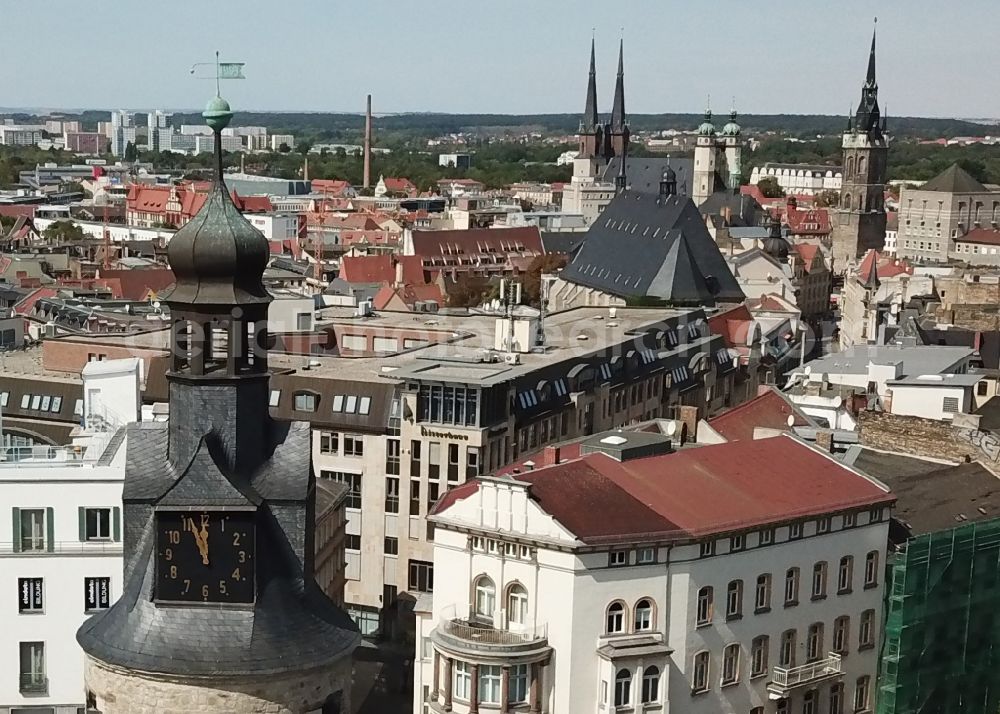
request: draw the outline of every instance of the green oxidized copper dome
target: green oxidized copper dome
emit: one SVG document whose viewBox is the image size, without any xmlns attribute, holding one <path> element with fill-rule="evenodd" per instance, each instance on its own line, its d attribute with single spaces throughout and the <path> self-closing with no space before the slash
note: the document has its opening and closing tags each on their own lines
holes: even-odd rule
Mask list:
<svg viewBox="0 0 1000 714">
<path fill-rule="evenodd" d="M 723 127 L 722 134 L 725 136 L 739 136 L 741 132 L 741 128 L 737 121 L 737 114 L 735 110 L 733 110 L 730 115 L 730 121 Z"/>
<path fill-rule="evenodd" d="M 713 136 L 716 132 L 715 128 L 712 122 L 712 114 L 711 110 L 706 110 L 704 122 L 698 127 L 698 134 L 704 136 Z"/>
<path fill-rule="evenodd" d="M 209 127 L 218 132 L 227 127 L 233 117 L 233 113 L 228 102 L 220 96 L 214 96 L 208 103 L 202 115 Z"/>
</svg>

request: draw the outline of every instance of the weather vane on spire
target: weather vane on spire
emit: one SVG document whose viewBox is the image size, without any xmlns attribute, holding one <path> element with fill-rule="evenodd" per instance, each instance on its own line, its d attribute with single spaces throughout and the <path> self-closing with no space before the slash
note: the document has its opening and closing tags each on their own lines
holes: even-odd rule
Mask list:
<svg viewBox="0 0 1000 714">
<path fill-rule="evenodd" d="M 221 80 L 225 79 L 244 80 L 243 69 L 246 63 L 240 62 L 220 62 L 218 50 L 216 54 L 215 62 L 199 63 L 194 64 L 190 71 L 192 75 L 199 79 L 215 79 L 217 87 L 217 96 L 221 96 Z M 214 74 L 203 74 L 202 72 L 205 67 L 214 68 Z"/>
</svg>

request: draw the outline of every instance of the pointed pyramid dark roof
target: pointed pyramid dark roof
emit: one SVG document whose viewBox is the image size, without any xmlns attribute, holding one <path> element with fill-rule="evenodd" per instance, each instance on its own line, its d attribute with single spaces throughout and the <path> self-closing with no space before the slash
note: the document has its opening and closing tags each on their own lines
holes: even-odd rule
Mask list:
<svg viewBox="0 0 1000 714">
<path fill-rule="evenodd" d="M 611 128 L 616 133 L 622 133 L 626 125 L 624 92 L 623 47 L 623 39 L 620 43 L 616 82 L 611 119 Z"/>
<path fill-rule="evenodd" d="M 582 131 L 590 133 L 594 132 L 600 125 L 597 106 L 596 74 L 595 51 L 595 45 L 592 39 L 588 84 L 585 107 L 582 124 Z"/>
<path fill-rule="evenodd" d="M 874 250 L 870 250 L 863 260 L 858 271 L 858 279 L 862 286 L 870 290 L 877 290 L 881 283 L 878 274 L 878 252 Z"/>
<path fill-rule="evenodd" d="M 744 296 L 717 245 L 710 235 L 698 210 L 689 198 L 678 196 L 665 197 L 629 189 L 617 195 L 589 230 L 572 261 L 560 274 L 565 280 L 624 298 L 654 298 L 682 305 L 711 305 L 717 302 L 742 302 Z"/>
<path fill-rule="evenodd" d="M 987 188 L 956 163 L 954 163 L 944 171 L 917 189 L 923 191 L 934 191 L 948 193 L 984 193 L 989 192 Z"/>
</svg>

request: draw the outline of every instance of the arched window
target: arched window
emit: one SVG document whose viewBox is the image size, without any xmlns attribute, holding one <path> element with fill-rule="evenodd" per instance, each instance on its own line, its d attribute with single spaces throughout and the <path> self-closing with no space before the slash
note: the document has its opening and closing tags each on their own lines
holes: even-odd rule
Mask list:
<svg viewBox="0 0 1000 714">
<path fill-rule="evenodd" d="M 798 603 L 799 585 L 799 569 L 797 568 L 791 568 L 786 571 L 785 584 L 784 601 L 786 606 L 794 605 Z"/>
<path fill-rule="evenodd" d="M 527 591 L 521 584 L 515 583 L 508 588 L 507 599 L 507 615 L 509 623 L 523 625 L 527 623 L 528 607 Z"/>
<path fill-rule="evenodd" d="M 871 551 L 866 555 L 865 572 L 865 576 L 864 583 L 866 588 L 878 586 L 878 573 L 879 551 Z"/>
<path fill-rule="evenodd" d="M 640 631 L 651 630 L 653 627 L 653 608 L 650 599 L 642 599 L 636 603 L 634 614 L 634 627 L 635 631 Z"/>
<path fill-rule="evenodd" d="M 723 654 L 722 685 L 724 685 L 736 683 L 739 679 L 740 657 L 740 645 L 736 642 L 725 647 Z"/>
<path fill-rule="evenodd" d="M 711 622 L 713 613 L 713 588 L 710 586 L 705 586 L 698 590 L 696 620 L 696 625 L 703 625 Z"/>
<path fill-rule="evenodd" d="M 624 632 L 625 612 L 624 604 L 620 602 L 614 602 L 608 607 L 606 619 L 606 631 L 609 633 L 619 633 Z"/>
<path fill-rule="evenodd" d="M 848 193 L 844 195 L 843 202 L 843 208 L 849 211 L 852 207 L 852 195 Z"/>
<path fill-rule="evenodd" d="M 849 555 L 841 558 L 838 573 L 838 594 L 845 593 L 850 593 L 852 588 L 853 572 L 853 557 Z"/>
<path fill-rule="evenodd" d="M 768 573 L 759 575 L 756 582 L 755 601 L 755 611 L 765 611 L 770 609 L 771 595 L 771 574 Z"/>
<path fill-rule="evenodd" d="M 646 703 L 658 702 L 659 697 L 659 688 L 660 670 L 655 666 L 648 666 L 643 670 L 642 683 L 642 695 L 641 702 Z"/>
<path fill-rule="evenodd" d="M 726 619 L 738 618 L 742 616 L 743 592 L 743 580 L 733 580 L 727 586 Z"/>
<path fill-rule="evenodd" d="M 710 669 L 710 657 L 709 652 L 703 651 L 694 655 L 692 673 L 692 692 L 699 692 L 707 691 L 709 687 Z"/>
<path fill-rule="evenodd" d="M 858 158 L 857 166 L 857 170 L 859 174 L 863 174 L 865 172 L 867 165 L 866 157 L 862 156 Z"/>
<path fill-rule="evenodd" d="M 476 580 L 475 587 L 475 614 L 477 618 L 484 619 L 492 622 L 496 603 L 496 597 L 495 586 L 492 580 L 486 576 L 481 576 Z"/>
<path fill-rule="evenodd" d="M 632 675 L 630 671 L 624 668 L 617 671 L 615 682 L 615 707 L 626 706 L 630 705 L 630 700 L 632 680 Z"/>
<path fill-rule="evenodd" d="M 853 175 L 854 171 L 854 157 L 852 156 L 847 158 L 846 167 L 846 174 L 849 176 Z"/>
</svg>

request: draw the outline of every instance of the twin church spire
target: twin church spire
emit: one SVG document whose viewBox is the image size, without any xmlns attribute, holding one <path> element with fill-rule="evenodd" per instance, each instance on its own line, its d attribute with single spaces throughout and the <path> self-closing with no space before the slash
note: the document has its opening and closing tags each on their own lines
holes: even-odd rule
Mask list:
<svg viewBox="0 0 1000 714">
<path fill-rule="evenodd" d="M 602 124 L 599 117 L 596 83 L 596 70 L 595 45 L 592 39 L 588 81 L 584 114 L 580 126 L 580 156 L 592 158 L 602 157 L 606 162 L 615 156 L 622 156 L 627 153 L 629 138 L 629 130 L 625 113 L 623 41 L 620 42 L 617 74 L 611 115 L 606 123 Z"/>
</svg>

